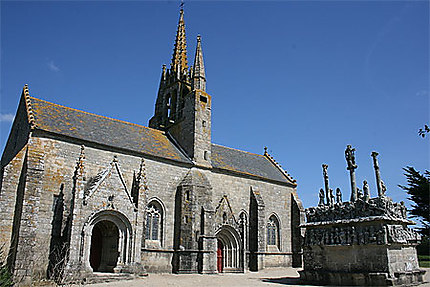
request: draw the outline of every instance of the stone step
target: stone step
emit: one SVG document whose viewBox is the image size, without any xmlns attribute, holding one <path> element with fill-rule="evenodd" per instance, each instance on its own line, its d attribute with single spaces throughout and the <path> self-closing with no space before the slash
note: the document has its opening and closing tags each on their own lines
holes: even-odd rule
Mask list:
<svg viewBox="0 0 430 287">
<path fill-rule="evenodd" d="M 86 284 L 90 284 L 101 283 L 117 281 L 128 280 L 132 280 L 136 278 L 136 276 L 132 274 L 126 273 L 110 273 L 98 272 L 94 272 L 92 276 L 86 278 L 85 283 Z"/>
</svg>

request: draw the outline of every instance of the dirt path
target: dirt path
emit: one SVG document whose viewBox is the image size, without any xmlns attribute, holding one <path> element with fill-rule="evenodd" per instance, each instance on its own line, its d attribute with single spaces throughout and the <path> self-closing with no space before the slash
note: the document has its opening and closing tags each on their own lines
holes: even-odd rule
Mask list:
<svg viewBox="0 0 430 287">
<path fill-rule="evenodd" d="M 248 286 L 252 287 L 257 286 L 309 286 L 311 285 L 298 285 L 298 276 L 297 269 L 291 268 L 278 268 L 274 269 L 266 269 L 259 272 L 249 272 L 238 274 L 201 275 L 199 274 L 183 274 L 179 275 L 173 274 L 151 274 L 147 277 L 128 281 L 124 281 L 86 285 L 93 287 L 100 287 L 104 286 L 121 287 L 119 286 L 134 287 L 140 286 L 149 287 L 180 286 L 186 287 L 190 286 L 194 287 L 198 287 L 202 286 L 207 287 L 223 286 L 227 287 L 244 286 Z M 430 282 L 430 268 L 424 268 L 427 269 L 426 278 L 427 282 Z M 425 283 L 419 287 L 430 287 L 430 283 Z"/>
</svg>

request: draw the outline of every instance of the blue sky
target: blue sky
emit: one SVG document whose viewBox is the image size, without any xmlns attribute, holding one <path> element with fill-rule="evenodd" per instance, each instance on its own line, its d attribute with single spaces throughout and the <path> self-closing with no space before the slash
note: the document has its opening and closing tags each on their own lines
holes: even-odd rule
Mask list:
<svg viewBox="0 0 430 287">
<path fill-rule="evenodd" d="M 349 198 L 350 188 L 344 152 L 347 143 L 356 148 L 358 186 L 366 178 L 374 196 L 376 189 L 370 151 L 378 151 L 382 177 L 388 188 L 387 194 L 396 200 L 405 200 L 406 196 L 396 185 L 405 183 L 402 168 L 410 165 L 421 171 L 429 168 L 429 137 L 421 139 L 416 132 L 429 121 L 429 2 L 423 1 L 188 1 L 185 6 L 189 63 L 193 60 L 197 34 L 201 33 L 207 80 L 207 91 L 213 97 L 212 120 L 212 139 L 214 143 L 262 154 L 264 146 L 268 146 L 269 152 L 298 182 L 298 192 L 306 208 L 318 203 L 318 191 L 323 185 L 321 163 L 328 163 L 331 188 L 341 187 L 345 199 Z M 179 12 L 179 1 L 71 1 L 29 1 L 1 1 L 1 62 L 0 117 L 2 150 L 5 144 L 23 85 L 28 82 L 32 96 L 75 108 L 147 126 L 153 112 L 162 64 L 170 64 Z"/>
</svg>

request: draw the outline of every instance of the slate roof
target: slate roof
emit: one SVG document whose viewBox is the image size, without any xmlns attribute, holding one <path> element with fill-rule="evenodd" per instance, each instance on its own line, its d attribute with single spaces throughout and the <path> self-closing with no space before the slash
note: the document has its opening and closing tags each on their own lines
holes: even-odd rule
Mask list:
<svg viewBox="0 0 430 287">
<path fill-rule="evenodd" d="M 30 97 L 31 108 L 31 112 L 34 118 L 35 127 L 42 130 L 74 138 L 119 148 L 129 150 L 186 163 L 192 163 L 167 137 L 162 131 L 118 120 L 89 113 L 55 104 L 32 97 Z"/>
<path fill-rule="evenodd" d="M 34 128 L 77 139 L 123 149 L 181 162 L 192 164 L 191 160 L 168 138 L 164 132 L 143 126 L 82 111 L 52 103 L 32 97 L 27 96 L 26 100 L 30 123 Z M 268 156 L 255 154 L 214 144 L 212 144 L 212 164 L 214 168 L 276 181 L 295 185 L 294 181 L 272 160 Z"/>
<path fill-rule="evenodd" d="M 273 163 L 265 156 L 247 152 L 215 144 L 212 144 L 211 159 L 212 157 L 212 166 L 215 168 L 232 171 L 244 174 L 257 176 L 263 178 L 283 182 L 295 184 Z"/>
</svg>

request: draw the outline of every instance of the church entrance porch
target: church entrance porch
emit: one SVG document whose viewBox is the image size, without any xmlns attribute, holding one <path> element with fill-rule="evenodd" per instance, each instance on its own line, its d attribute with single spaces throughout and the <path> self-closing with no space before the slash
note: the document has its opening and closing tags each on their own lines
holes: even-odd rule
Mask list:
<svg viewBox="0 0 430 287">
<path fill-rule="evenodd" d="M 223 226 L 217 234 L 217 270 L 219 273 L 228 272 L 243 272 L 243 247 L 242 242 L 239 235 L 232 227 L 228 226 Z"/>
<path fill-rule="evenodd" d="M 84 230 L 84 263 L 88 271 L 97 272 L 108 272 L 113 273 L 124 272 L 123 269 L 131 264 L 132 244 L 132 230 L 131 225 L 126 216 L 119 212 L 111 210 L 107 210 L 98 213 L 90 219 L 87 226 Z"/>
<path fill-rule="evenodd" d="M 118 253 L 119 233 L 118 227 L 114 223 L 110 221 L 105 220 L 97 223 L 93 228 L 91 239 L 90 256 L 90 265 L 94 272 L 113 272 L 117 264 L 119 252 Z"/>
</svg>

